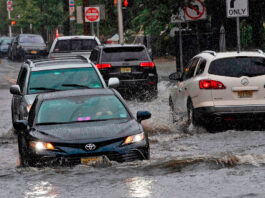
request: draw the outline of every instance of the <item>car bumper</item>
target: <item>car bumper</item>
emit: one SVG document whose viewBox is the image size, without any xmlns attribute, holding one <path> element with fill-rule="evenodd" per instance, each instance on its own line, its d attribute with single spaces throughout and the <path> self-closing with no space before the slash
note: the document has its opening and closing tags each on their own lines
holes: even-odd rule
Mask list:
<svg viewBox="0 0 265 198">
<path fill-rule="evenodd" d="M 205 123 L 208 123 L 214 121 L 218 121 L 247 120 L 254 120 L 252 121 L 259 120 L 265 120 L 265 106 L 228 106 L 216 107 L 212 106 L 214 107 L 204 107 L 196 108 L 195 111 L 197 119 Z"/>
<path fill-rule="evenodd" d="M 77 149 L 67 148 L 68 152 L 48 151 L 32 153 L 31 159 L 34 159 L 34 162 L 39 163 L 43 165 L 76 165 L 81 164 L 83 158 L 98 157 L 102 156 L 107 157 L 107 159 L 111 161 L 115 161 L 120 163 L 125 162 L 129 162 L 137 160 L 144 160 L 149 159 L 149 145 L 144 140 L 143 142 L 126 146 L 115 147 L 115 148 L 104 151 L 107 149 L 100 149 L 93 151 L 89 152 L 82 149 Z"/>
</svg>

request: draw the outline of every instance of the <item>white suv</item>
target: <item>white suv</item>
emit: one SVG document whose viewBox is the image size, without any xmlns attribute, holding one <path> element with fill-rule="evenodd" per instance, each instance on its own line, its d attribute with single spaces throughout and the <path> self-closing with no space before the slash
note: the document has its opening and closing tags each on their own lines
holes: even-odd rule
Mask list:
<svg viewBox="0 0 265 198">
<path fill-rule="evenodd" d="M 66 56 L 70 55 L 68 54 L 75 55 L 82 55 L 88 58 L 90 57 L 91 52 L 96 46 L 101 45 L 100 41 L 99 40 L 96 36 L 80 36 L 76 35 L 78 36 L 65 36 L 59 37 L 54 40 L 52 45 L 50 49 L 48 57 L 51 58 Z"/>
<path fill-rule="evenodd" d="M 217 53 L 213 51 L 206 51 L 202 52 L 191 59 L 181 76 L 176 73 L 169 75 L 170 80 L 177 80 L 176 86 L 171 90 L 169 98 L 169 104 L 172 111 L 173 121 L 176 121 L 176 115 L 187 112 L 188 117 L 188 121 L 196 125 L 201 125 L 211 130 L 219 123 L 227 122 L 230 123 L 236 120 L 242 120 L 261 119 L 265 118 L 265 55 L 260 49 L 255 52 L 231 52 Z"/>
</svg>

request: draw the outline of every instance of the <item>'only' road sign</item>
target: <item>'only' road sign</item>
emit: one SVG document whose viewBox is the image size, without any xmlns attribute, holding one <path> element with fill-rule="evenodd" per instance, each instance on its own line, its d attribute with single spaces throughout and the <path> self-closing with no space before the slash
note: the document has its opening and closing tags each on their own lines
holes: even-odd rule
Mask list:
<svg viewBox="0 0 265 198">
<path fill-rule="evenodd" d="M 228 18 L 233 17 L 248 17 L 249 15 L 248 0 L 226 0 L 227 16 Z"/>
</svg>

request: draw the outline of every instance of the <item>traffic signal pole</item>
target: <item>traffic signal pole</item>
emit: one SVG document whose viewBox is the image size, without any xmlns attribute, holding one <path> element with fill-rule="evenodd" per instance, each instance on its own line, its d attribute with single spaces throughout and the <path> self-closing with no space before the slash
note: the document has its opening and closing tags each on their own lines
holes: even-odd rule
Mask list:
<svg viewBox="0 0 265 198">
<path fill-rule="evenodd" d="M 122 44 L 124 43 L 123 32 L 123 22 L 122 7 L 122 1 L 120 0 L 117 1 L 118 16 L 118 20 L 119 36 L 119 43 Z"/>
<path fill-rule="evenodd" d="M 12 29 L 10 23 L 9 26 L 9 37 L 12 37 Z M 9 9 L 8 11 L 8 16 L 9 22 L 11 19 L 11 13 Z"/>
</svg>

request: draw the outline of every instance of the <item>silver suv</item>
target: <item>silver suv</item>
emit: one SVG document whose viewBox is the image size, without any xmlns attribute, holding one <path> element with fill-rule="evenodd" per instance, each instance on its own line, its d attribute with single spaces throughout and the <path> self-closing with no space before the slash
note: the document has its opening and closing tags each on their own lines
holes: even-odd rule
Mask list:
<svg viewBox="0 0 265 198">
<path fill-rule="evenodd" d="M 169 78 L 176 81 L 175 87 L 171 90 L 169 98 L 169 104 L 171 108 L 173 121 L 176 121 L 177 115 L 183 113 L 187 112 L 188 117 L 188 121 L 196 125 L 202 125 L 210 130 L 214 130 L 221 123 L 232 123 L 236 120 L 249 120 L 264 119 L 265 115 L 265 56 L 263 52 L 259 50 L 255 52 L 232 52 L 218 53 L 211 51 L 205 51 L 197 55 L 191 59 L 181 76 L 175 73 L 170 75 Z"/>
<path fill-rule="evenodd" d="M 18 77 L 16 85 L 11 86 L 10 91 L 13 95 L 11 106 L 12 118 L 13 125 L 16 120 L 27 120 L 29 111 L 33 103 L 36 96 L 37 95 L 42 93 L 76 89 L 88 89 L 92 88 L 94 89 L 107 88 L 104 80 L 95 65 L 86 58 L 81 56 L 82 57 L 70 57 L 58 58 L 53 60 L 49 59 L 29 60 L 22 64 Z M 109 87 L 115 87 L 119 85 L 119 80 L 116 78 L 110 78 L 108 84 Z"/>
</svg>

